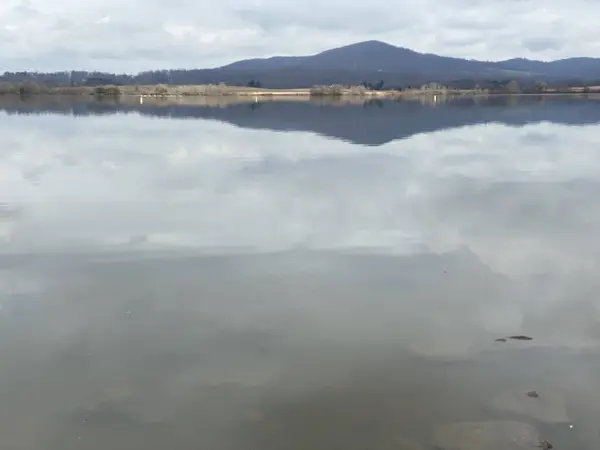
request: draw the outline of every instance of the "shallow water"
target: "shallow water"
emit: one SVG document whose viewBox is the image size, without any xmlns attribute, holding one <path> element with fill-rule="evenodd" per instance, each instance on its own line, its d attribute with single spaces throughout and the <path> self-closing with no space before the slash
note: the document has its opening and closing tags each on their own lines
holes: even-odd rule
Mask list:
<svg viewBox="0 0 600 450">
<path fill-rule="evenodd" d="M 216 109 L 189 106 L 0 102 L 0 448 L 10 450 L 201 449 L 248 450 L 303 449 L 460 450 L 524 448 L 509 440 L 520 433 L 530 449 L 537 439 L 550 441 L 556 449 L 596 450 L 599 446 L 600 305 L 597 294 L 600 235 L 600 100 L 551 99 L 504 102 L 498 100 L 427 105 L 409 102 L 375 105 L 269 104 Z M 533 341 L 494 341 L 518 333 L 531 336 Z M 535 389 L 540 398 L 526 396 Z"/>
</svg>

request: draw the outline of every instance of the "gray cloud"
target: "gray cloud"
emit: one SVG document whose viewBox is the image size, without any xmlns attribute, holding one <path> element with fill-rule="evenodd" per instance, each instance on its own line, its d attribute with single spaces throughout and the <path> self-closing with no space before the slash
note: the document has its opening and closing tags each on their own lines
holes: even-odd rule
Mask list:
<svg viewBox="0 0 600 450">
<path fill-rule="evenodd" d="M 383 0 L 353 3 L 331 0 L 327 2 L 309 1 L 303 4 L 286 0 L 227 0 L 218 2 L 178 0 L 168 2 L 132 0 L 93 0 L 83 3 L 72 0 L 58 0 L 51 5 L 43 0 L 9 0 L 0 4 L 0 38 L 3 44 L 3 67 L 9 70 L 59 70 L 74 68 L 136 71 L 151 68 L 187 67 L 208 67 L 224 64 L 237 59 L 285 54 L 302 55 L 366 39 L 380 39 L 397 45 L 445 55 L 491 60 L 515 57 L 550 59 L 572 56 L 600 56 L 600 31 L 595 22 L 596 4 L 586 0 L 574 0 L 569 3 L 537 0 L 514 1 L 488 2 L 477 0 L 450 0 L 442 4 L 429 0 L 417 3 L 406 0 L 393 4 Z"/>
<path fill-rule="evenodd" d="M 542 52 L 550 50 L 558 51 L 561 50 L 563 44 L 560 40 L 552 37 L 546 37 L 542 38 L 535 38 L 527 39 L 523 41 L 523 46 L 527 49 L 533 52 Z"/>
<path fill-rule="evenodd" d="M 370 34 L 377 33 L 388 33 L 400 28 L 412 28 L 415 19 L 410 11 L 405 11 L 401 14 L 397 13 L 387 14 L 365 24 L 364 12 L 358 3 L 343 5 L 332 2 L 328 4 L 314 4 L 307 8 L 305 4 L 297 3 L 293 5 L 277 4 L 264 10 L 260 9 L 244 7 L 237 9 L 237 13 L 242 20 L 258 26 L 265 32 L 271 32 L 284 31 L 289 28 L 300 28 L 317 31 L 326 29 L 328 33 L 339 33 L 346 34 L 353 29 L 363 29 Z"/>
</svg>

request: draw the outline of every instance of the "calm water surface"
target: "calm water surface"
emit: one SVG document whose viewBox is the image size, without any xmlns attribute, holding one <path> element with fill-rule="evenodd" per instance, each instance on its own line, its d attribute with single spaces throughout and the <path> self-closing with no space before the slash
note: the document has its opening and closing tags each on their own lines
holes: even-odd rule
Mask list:
<svg viewBox="0 0 600 450">
<path fill-rule="evenodd" d="M 356 105 L 266 104 L 219 107 L 0 101 L 0 449 L 5 450 L 198 450 L 504 450 L 532 448 L 541 440 L 551 441 L 555 449 L 596 450 L 600 447 L 600 276 L 600 100 L 523 100 L 459 101 L 433 106 L 414 103 Z M 497 338 L 524 334 L 532 341 L 495 342 Z"/>
</svg>

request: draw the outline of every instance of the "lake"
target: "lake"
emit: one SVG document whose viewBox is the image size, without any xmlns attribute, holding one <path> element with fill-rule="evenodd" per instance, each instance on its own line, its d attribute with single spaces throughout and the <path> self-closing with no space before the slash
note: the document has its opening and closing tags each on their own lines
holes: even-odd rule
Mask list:
<svg viewBox="0 0 600 450">
<path fill-rule="evenodd" d="M 432 101 L 375 102 L 352 104 L 329 102 L 273 102 L 206 106 L 155 101 L 99 102 L 81 99 L 0 99 L 0 445 L 3 450 L 335 450 L 503 450 L 539 448 L 590 450 L 600 449 L 600 276 L 600 98 L 523 96 Z"/>
</svg>

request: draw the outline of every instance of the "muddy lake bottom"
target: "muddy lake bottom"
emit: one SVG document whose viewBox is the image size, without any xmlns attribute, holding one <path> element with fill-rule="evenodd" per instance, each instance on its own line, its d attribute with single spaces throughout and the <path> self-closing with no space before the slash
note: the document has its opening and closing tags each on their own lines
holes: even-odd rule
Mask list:
<svg viewBox="0 0 600 450">
<path fill-rule="evenodd" d="M 4 272 L 39 292 L 20 295 L 4 304 L 0 335 L 6 363 L 2 372 L 3 440 L 15 448 L 84 449 L 120 448 L 135 449 L 305 449 L 522 449 L 548 440 L 556 449 L 595 449 L 600 445 L 596 420 L 600 411 L 596 377 L 600 364 L 597 350 L 557 336 L 549 326 L 531 325 L 536 332 L 531 341 L 496 342 L 497 333 L 482 328 L 471 312 L 449 312 L 435 293 L 442 283 L 447 299 L 464 295 L 475 268 L 466 263 L 454 268 L 450 257 L 443 266 L 449 270 L 422 274 L 423 260 L 418 265 L 399 257 L 292 251 L 281 255 L 204 257 L 195 256 L 142 259 L 89 256 L 5 258 Z M 423 278 L 404 291 L 404 303 L 397 302 L 398 286 L 413 280 L 416 270 Z M 377 284 L 388 288 L 371 291 Z"/>
</svg>

